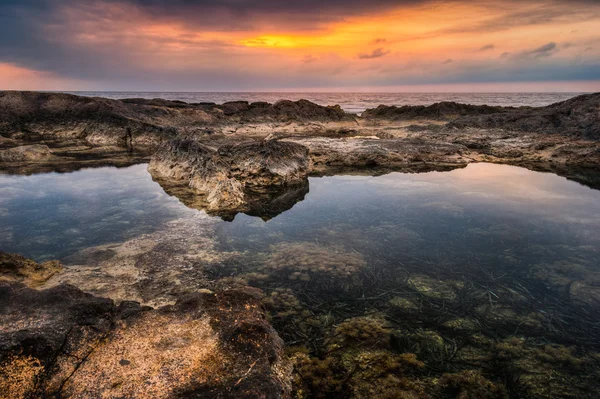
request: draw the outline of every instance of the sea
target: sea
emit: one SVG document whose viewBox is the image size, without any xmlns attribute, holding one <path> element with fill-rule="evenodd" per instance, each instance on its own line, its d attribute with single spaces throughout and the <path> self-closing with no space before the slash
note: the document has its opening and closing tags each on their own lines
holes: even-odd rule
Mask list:
<svg viewBox="0 0 600 399">
<path fill-rule="evenodd" d="M 301 99 L 305 99 L 321 105 L 339 105 L 348 113 L 361 113 L 365 110 L 380 105 L 430 105 L 438 102 L 447 101 L 478 105 L 507 106 L 544 106 L 569 99 L 584 93 L 440 93 L 363 93 L 271 92 L 133 92 L 86 91 L 84 92 L 68 92 L 77 95 L 109 98 L 114 99 L 134 98 L 178 100 L 189 103 L 212 102 L 219 104 L 230 101 L 237 101 L 241 100 L 251 102 L 263 101 L 273 103 L 283 99 L 296 101 Z"/>
</svg>

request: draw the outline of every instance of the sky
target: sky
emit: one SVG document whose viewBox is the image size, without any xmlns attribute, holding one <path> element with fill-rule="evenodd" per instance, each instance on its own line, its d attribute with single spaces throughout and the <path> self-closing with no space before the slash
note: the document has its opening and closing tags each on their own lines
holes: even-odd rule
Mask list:
<svg viewBox="0 0 600 399">
<path fill-rule="evenodd" d="M 600 91 L 600 0 L 483 0 L 479 1 L 449 0 L 90 0 L 0 0 L 0 90 L 209 91 L 359 91 L 382 92 L 405 91 Z"/>
</svg>

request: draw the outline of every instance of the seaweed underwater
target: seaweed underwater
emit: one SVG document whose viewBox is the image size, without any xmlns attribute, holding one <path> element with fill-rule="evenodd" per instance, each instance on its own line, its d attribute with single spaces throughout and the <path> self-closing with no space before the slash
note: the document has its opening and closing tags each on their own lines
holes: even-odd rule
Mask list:
<svg viewBox="0 0 600 399">
<path fill-rule="evenodd" d="M 346 220 L 331 212 L 326 221 L 314 215 L 290 236 L 286 221 L 266 227 L 247 221 L 235 227 L 223 225 L 223 250 L 237 250 L 244 255 L 208 272 L 212 278 L 229 287 L 249 285 L 263 289 L 271 323 L 281 335 L 294 364 L 295 397 L 470 398 L 571 398 L 594 397 L 600 376 L 600 289 L 600 275 L 597 270 L 599 251 L 597 238 L 572 234 L 569 230 L 547 234 L 553 221 L 512 219 L 505 214 L 464 208 L 452 200 L 411 203 L 399 219 L 393 213 L 403 206 L 386 207 L 386 215 L 377 214 L 378 204 L 350 205 Z"/>
</svg>

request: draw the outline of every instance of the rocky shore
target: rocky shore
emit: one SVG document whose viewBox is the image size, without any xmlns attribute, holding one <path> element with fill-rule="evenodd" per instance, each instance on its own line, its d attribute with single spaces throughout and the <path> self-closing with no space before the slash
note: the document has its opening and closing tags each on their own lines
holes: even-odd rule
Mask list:
<svg viewBox="0 0 600 399">
<path fill-rule="evenodd" d="M 117 305 L 113 300 L 88 294 L 71 285 L 63 284 L 41 290 L 30 288 L 25 283 L 39 284 L 41 275 L 48 277 L 56 271 L 56 261 L 39 264 L 19 256 L 1 253 L 1 276 L 18 274 L 25 277 L 17 281 L 0 281 L 0 397 L 13 399 L 46 397 L 59 398 L 197 398 L 215 397 L 226 398 L 267 398 L 289 397 L 291 386 L 291 366 L 283 351 L 283 342 L 266 320 L 260 291 L 248 288 L 213 292 L 207 290 L 181 296 L 175 304 L 154 309 L 132 301 L 122 301 Z M 31 279 L 33 269 L 37 278 Z"/>
<path fill-rule="evenodd" d="M 51 171 L 64 172 L 92 166 L 125 166 L 145 161 L 154 180 L 186 205 L 229 220 L 241 212 L 268 220 L 302 200 L 308 191 L 308 177 L 342 173 L 376 175 L 393 171 L 420 172 L 461 168 L 473 162 L 504 163 L 557 174 L 600 189 L 600 94 L 586 95 L 546 107 L 496 107 L 446 103 L 423 106 L 380 106 L 359 116 L 344 112 L 339 106 L 320 106 L 305 100 L 264 103 L 233 102 L 222 104 L 137 99 L 113 100 L 56 93 L 0 92 L 0 173 L 30 174 Z M 39 263 L 0 251 L 0 397 L 21 398 L 44 397 L 68 398 L 91 397 L 175 397 L 264 398 L 291 397 L 293 373 L 281 340 L 267 319 L 265 305 L 277 309 L 285 303 L 285 318 L 297 312 L 309 329 L 315 315 L 297 309 L 296 299 L 284 290 L 267 299 L 243 282 L 266 277 L 258 272 L 241 278 L 223 277 L 218 283 L 206 277 L 212 269 L 227 270 L 224 264 L 235 264 L 236 253 L 220 251 L 212 240 L 214 224 L 206 214 L 202 220 L 172 222 L 159 232 L 112 245 L 91 248 L 63 270 L 60 262 Z M 506 398 L 506 392 L 480 375 L 465 371 L 449 374 L 436 369 L 441 378 L 424 377 L 419 386 L 407 377 L 427 374 L 411 352 L 387 355 L 402 343 L 380 319 L 364 317 L 339 325 L 322 359 L 291 351 L 306 394 L 328 385 L 333 392 L 350 385 L 365 398 L 404 383 L 403 397 L 422 397 L 427 392 L 466 392 L 486 385 L 489 397 Z M 282 264 L 290 258 L 312 273 L 330 272 L 320 259 L 333 255 L 316 243 L 296 248 L 280 248 L 283 258 L 264 258 L 264 269 L 292 278 Z M 334 264 L 359 271 L 366 262 L 356 253 L 338 250 Z M 403 377 L 401 381 L 386 381 L 370 375 L 378 367 Z M 351 362 L 339 349 L 351 341 L 360 350 Z M 544 362 L 540 351 L 527 349 L 532 362 Z M 350 379 L 336 381 L 330 370 L 346 371 Z M 582 356 L 581 364 L 597 364 L 596 358 Z M 439 344 L 439 353 L 460 350 Z M 360 384 L 369 379 L 382 382 L 366 387 Z M 522 350 L 523 343 L 505 342 Z M 307 259 L 294 257 L 303 251 Z"/>
</svg>

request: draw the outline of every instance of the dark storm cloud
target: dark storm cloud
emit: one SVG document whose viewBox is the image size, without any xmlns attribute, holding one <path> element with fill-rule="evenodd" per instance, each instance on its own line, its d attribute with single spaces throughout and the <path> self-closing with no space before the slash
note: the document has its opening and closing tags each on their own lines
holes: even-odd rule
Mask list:
<svg viewBox="0 0 600 399">
<path fill-rule="evenodd" d="M 369 59 L 373 59 L 383 57 L 391 52 L 387 51 L 382 48 L 378 48 L 369 53 L 362 53 L 357 56 L 358 58 L 362 60 Z"/>
</svg>

